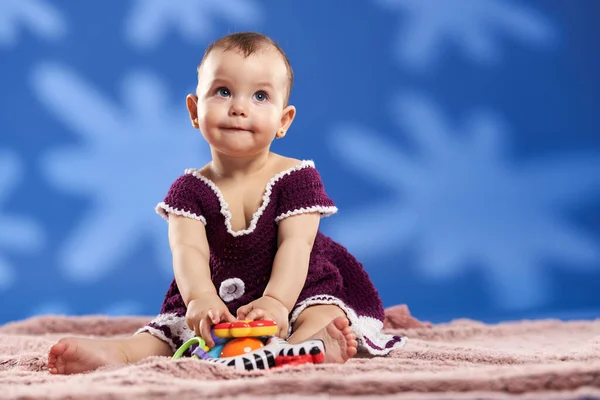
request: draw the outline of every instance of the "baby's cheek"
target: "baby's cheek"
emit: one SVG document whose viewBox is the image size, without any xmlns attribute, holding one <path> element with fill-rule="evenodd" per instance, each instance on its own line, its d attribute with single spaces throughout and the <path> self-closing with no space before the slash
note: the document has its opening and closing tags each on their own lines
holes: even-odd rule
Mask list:
<svg viewBox="0 0 600 400">
<path fill-rule="evenodd" d="M 265 116 L 264 120 L 263 129 L 264 131 L 274 135 L 281 127 L 281 116 L 273 113 L 268 114 L 270 115 Z"/>
</svg>

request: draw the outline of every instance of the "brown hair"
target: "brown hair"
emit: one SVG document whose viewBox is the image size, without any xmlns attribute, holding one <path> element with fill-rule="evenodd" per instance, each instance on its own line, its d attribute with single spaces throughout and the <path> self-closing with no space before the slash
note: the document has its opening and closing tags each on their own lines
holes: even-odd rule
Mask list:
<svg viewBox="0 0 600 400">
<path fill-rule="evenodd" d="M 281 47 L 269 37 L 263 34 L 255 32 L 240 32 L 227 35 L 215 41 L 208 46 L 200 63 L 197 69 L 198 73 L 202 65 L 210 53 L 215 49 L 220 49 L 224 51 L 236 50 L 242 53 L 245 58 L 268 46 L 273 46 L 281 55 L 285 63 L 288 75 L 288 89 L 285 103 L 287 104 L 291 91 L 294 79 L 294 74 L 289 59 Z"/>
</svg>

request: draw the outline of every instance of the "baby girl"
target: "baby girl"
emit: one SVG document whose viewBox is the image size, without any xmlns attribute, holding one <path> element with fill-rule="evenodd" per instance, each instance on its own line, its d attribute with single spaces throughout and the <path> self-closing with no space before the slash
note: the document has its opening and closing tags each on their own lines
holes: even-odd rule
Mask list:
<svg viewBox="0 0 600 400">
<path fill-rule="evenodd" d="M 107 365 L 134 363 L 149 356 L 171 356 L 189 338 L 200 335 L 212 346 L 210 327 L 218 322 L 264 319 L 275 321 L 279 329 L 278 336 L 292 345 L 311 340 L 322 340 L 325 350 L 325 362 L 343 363 L 360 351 L 368 355 L 385 355 L 404 344 L 405 338 L 382 333 L 384 310 L 378 293 L 362 265 L 342 246 L 319 231 L 320 218 L 337 213 L 336 205 L 327 194 L 320 176 L 312 161 L 289 158 L 270 152 L 272 141 L 285 138 L 298 111 L 289 101 L 293 80 L 293 72 L 287 56 L 273 40 L 259 33 L 245 32 L 227 35 L 209 46 L 198 68 L 196 93 L 187 96 L 186 101 L 192 126 L 200 132 L 210 148 L 212 160 L 200 169 L 189 169 L 174 181 L 156 211 L 168 221 L 169 241 L 173 257 L 174 278 L 166 294 L 160 313 L 131 337 L 120 339 L 63 338 L 49 349 L 48 370 L 56 375 L 88 371 Z M 164 146 L 178 146 L 167 141 Z"/>
</svg>

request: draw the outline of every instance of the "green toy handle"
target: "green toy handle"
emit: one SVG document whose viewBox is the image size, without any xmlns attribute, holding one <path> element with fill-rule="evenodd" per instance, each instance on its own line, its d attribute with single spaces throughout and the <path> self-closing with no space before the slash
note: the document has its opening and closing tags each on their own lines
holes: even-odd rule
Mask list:
<svg viewBox="0 0 600 400">
<path fill-rule="evenodd" d="M 177 351 L 173 356 L 172 359 L 177 359 L 181 357 L 185 352 L 188 348 L 190 348 L 193 344 L 197 343 L 200 348 L 204 348 L 206 344 L 203 338 L 199 337 L 193 337 L 184 343 Z M 199 358 L 195 355 L 193 355 L 193 358 Z"/>
</svg>

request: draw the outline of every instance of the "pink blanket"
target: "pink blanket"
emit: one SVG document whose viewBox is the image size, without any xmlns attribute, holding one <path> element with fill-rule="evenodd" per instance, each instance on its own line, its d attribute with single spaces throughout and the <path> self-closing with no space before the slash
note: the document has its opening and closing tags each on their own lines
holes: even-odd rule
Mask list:
<svg viewBox="0 0 600 400">
<path fill-rule="evenodd" d="M 46 354 L 50 345 L 65 334 L 104 337 L 129 335 L 150 319 L 146 317 L 112 318 L 92 316 L 76 318 L 58 317 L 40 317 L 0 326 L 0 399 L 140 399 L 257 398 L 285 398 L 296 399 L 332 396 L 370 398 L 458 399 L 494 398 L 585 399 L 600 398 L 600 320 L 591 321 L 563 322 L 553 320 L 512 322 L 490 325 L 468 320 L 458 320 L 447 324 L 429 325 L 412 318 L 404 305 L 387 309 L 386 329 L 410 337 L 406 347 L 384 358 L 354 359 L 343 365 L 306 365 L 268 371 L 242 372 L 226 367 L 192 359 L 172 360 L 168 358 L 154 357 L 133 365 L 104 368 L 91 373 L 68 376 L 52 376 L 45 369 Z"/>
</svg>

